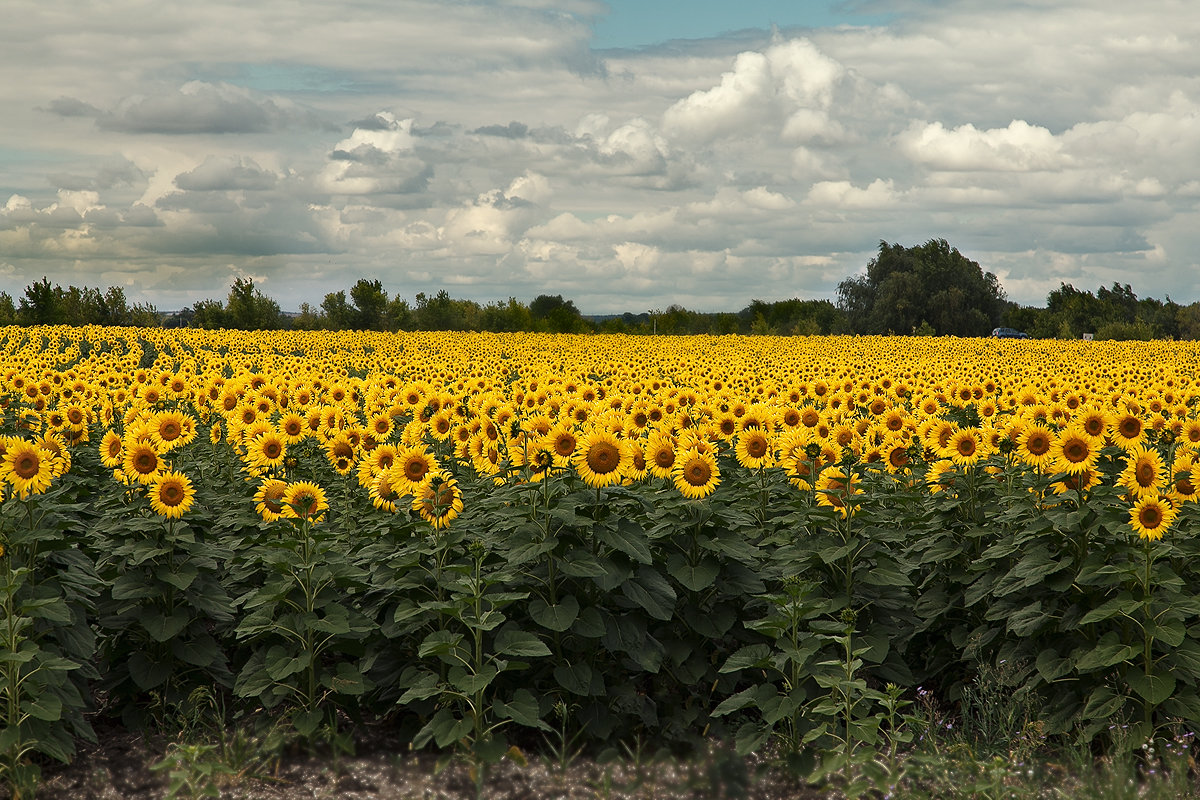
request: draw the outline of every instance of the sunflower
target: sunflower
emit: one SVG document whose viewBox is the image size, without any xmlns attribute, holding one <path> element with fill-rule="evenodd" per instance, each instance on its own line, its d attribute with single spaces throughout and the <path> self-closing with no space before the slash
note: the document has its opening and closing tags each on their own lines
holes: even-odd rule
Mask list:
<svg viewBox="0 0 1200 800">
<path fill-rule="evenodd" d="M 412 507 L 421 517 L 436 529 L 446 528 L 463 510 L 461 494 L 454 478 L 444 471 L 440 470 L 431 473 L 415 494 Z"/>
<path fill-rule="evenodd" d="M 720 473 L 715 459 L 712 453 L 701 453 L 694 449 L 687 449 L 676 458 L 672 471 L 673 484 L 683 496 L 692 499 L 699 499 L 711 495 L 720 482 Z"/>
<path fill-rule="evenodd" d="M 576 470 L 585 483 L 594 488 L 600 488 L 620 482 L 623 474 L 629 467 L 632 460 L 632 454 L 628 448 L 610 432 L 601 429 L 597 429 L 581 438 L 573 460 Z"/>
<path fill-rule="evenodd" d="M 1155 541 L 1161 539 L 1166 531 L 1174 521 L 1177 511 L 1168 501 L 1156 494 L 1147 494 L 1139 499 L 1135 505 L 1130 509 L 1130 525 L 1142 540 Z"/>
<path fill-rule="evenodd" d="M 1040 423 L 1034 423 L 1026 427 L 1016 436 L 1018 457 L 1026 464 L 1042 470 L 1049 465 L 1053 457 L 1052 448 L 1055 438 L 1054 433 L 1051 429 Z"/>
<path fill-rule="evenodd" d="M 1142 418 L 1130 410 L 1115 416 L 1112 423 L 1111 432 L 1113 443 L 1127 450 L 1132 449 L 1145 441 L 1145 427 Z"/>
<path fill-rule="evenodd" d="M 648 466 L 643 445 L 640 441 L 630 441 L 625 442 L 631 453 L 631 458 L 630 465 L 624 476 L 627 483 L 635 483 L 645 480 L 649 472 Z"/>
<path fill-rule="evenodd" d="M 5 481 L 12 485 L 16 496 L 24 498 L 32 494 L 40 494 L 48 489 L 54 477 L 53 456 L 41 447 L 29 442 L 17 440 L 8 447 L 0 464 L 0 471 Z"/>
<path fill-rule="evenodd" d="M 288 485 L 285 481 L 274 478 L 266 478 L 261 483 L 255 495 L 256 510 L 265 521 L 270 522 L 282 519 L 286 514 L 283 504 L 283 497 L 287 489 Z"/>
<path fill-rule="evenodd" d="M 1188 445 L 1194 449 L 1200 449 L 1200 419 L 1188 419 L 1183 422 L 1180 438 L 1185 441 Z"/>
<path fill-rule="evenodd" d="M 753 428 L 744 430 L 738 435 L 735 450 L 735 455 L 739 464 L 750 469 L 755 469 L 772 466 L 774 462 L 773 444 L 769 435 L 761 429 Z"/>
<path fill-rule="evenodd" d="M 888 439 L 881 447 L 885 469 L 892 474 L 898 474 L 911 468 L 910 443 L 899 439 Z"/>
<path fill-rule="evenodd" d="M 1200 471 L 1197 457 L 1191 454 L 1180 452 L 1176 457 L 1171 470 L 1174 479 L 1167 494 L 1168 498 L 1177 506 L 1187 502 L 1196 502 L 1198 498 L 1198 487 L 1200 487 Z"/>
<path fill-rule="evenodd" d="M 937 493 L 954 484 L 954 463 L 949 459 L 941 459 L 929 465 L 925 475 L 925 481 L 931 493 Z"/>
<path fill-rule="evenodd" d="M 124 450 L 120 435 L 110 429 L 105 434 L 100 443 L 100 449 L 101 461 L 106 468 L 113 469 L 121 465 Z"/>
<path fill-rule="evenodd" d="M 372 479 L 369 489 L 369 496 L 373 505 L 378 509 L 390 512 L 396 512 L 396 501 L 403 496 L 396 486 L 396 482 L 390 468 L 386 468 Z"/>
<path fill-rule="evenodd" d="M 676 459 L 676 441 L 670 434 L 664 431 L 655 431 L 649 438 L 645 446 L 645 456 L 648 469 L 651 474 L 660 478 L 670 479 L 672 469 Z"/>
<path fill-rule="evenodd" d="M 195 495 L 195 490 L 189 478 L 183 473 L 173 471 L 158 473 L 150 484 L 149 491 L 151 506 L 159 516 L 175 519 L 180 517 L 192 507 Z"/>
<path fill-rule="evenodd" d="M 288 484 L 282 497 L 282 504 L 284 508 L 284 516 L 297 519 L 308 520 L 314 523 L 318 522 L 322 519 L 324 511 L 328 510 L 328 504 L 323 489 L 315 483 L 303 481 Z"/>
<path fill-rule="evenodd" d="M 942 451 L 942 455 L 951 459 L 956 466 L 964 467 L 976 464 L 985 454 L 981 433 L 978 428 L 968 427 L 955 430 L 951 435 Z"/>
<path fill-rule="evenodd" d="M 415 494 L 416 490 L 426 479 L 428 475 L 438 470 L 439 466 L 437 460 L 427 452 L 424 446 L 404 448 L 397 454 L 394 467 L 399 473 L 396 477 L 398 486 L 407 494 Z"/>
<path fill-rule="evenodd" d="M 1051 449 L 1052 471 L 1069 473 L 1073 475 L 1080 474 L 1093 470 L 1099 458 L 1100 449 L 1097 445 L 1098 440 L 1092 437 L 1080 426 L 1071 425 L 1058 434 Z"/>
<path fill-rule="evenodd" d="M 261 469 L 277 467 L 282 465 L 287 453 L 287 447 L 283 437 L 271 429 L 260 434 L 250 441 L 247 447 L 247 461 L 251 466 Z"/>
<path fill-rule="evenodd" d="M 1126 456 L 1126 465 L 1118 480 L 1119 485 L 1127 489 L 1132 497 L 1141 498 L 1152 495 L 1157 495 L 1166 490 L 1168 485 L 1168 478 L 1161 455 L 1155 449 L 1132 445 Z"/>
<path fill-rule="evenodd" d="M 843 519 L 853 513 L 849 503 L 850 497 L 862 493 L 861 488 L 857 487 L 853 474 L 848 475 L 841 469 L 837 467 L 828 467 L 820 473 L 815 484 L 817 504 L 835 509 Z"/>
<path fill-rule="evenodd" d="M 553 452 L 557 465 L 564 466 L 569 464 L 576 451 L 578 443 L 578 438 L 570 428 L 560 424 L 552 428 L 543 439 L 543 445 Z"/>
<path fill-rule="evenodd" d="M 1068 473 L 1064 478 L 1051 484 L 1051 488 L 1055 494 L 1063 494 L 1071 492 L 1084 492 L 1099 484 L 1101 480 L 1098 471 L 1090 467 L 1081 472 Z M 1066 470 L 1059 470 L 1060 473 Z"/>
<path fill-rule="evenodd" d="M 1109 428 L 1110 416 L 1104 410 L 1097 408 L 1088 408 L 1076 414 L 1071 423 L 1075 424 L 1087 435 L 1097 440 L 1102 441 Z"/>
<path fill-rule="evenodd" d="M 289 412 L 279 420 L 277 428 L 279 434 L 287 444 L 294 444 L 299 442 L 305 437 L 307 430 L 305 418 L 294 412 Z"/>
<path fill-rule="evenodd" d="M 123 465 L 125 473 L 131 481 L 145 485 L 149 485 L 157 474 L 165 470 L 165 466 L 153 443 L 140 440 L 126 443 Z"/>
</svg>

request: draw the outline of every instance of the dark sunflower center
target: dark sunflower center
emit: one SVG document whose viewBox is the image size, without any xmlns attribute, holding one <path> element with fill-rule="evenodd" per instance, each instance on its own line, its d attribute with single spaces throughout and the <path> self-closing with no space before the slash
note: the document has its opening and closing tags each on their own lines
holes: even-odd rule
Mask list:
<svg viewBox="0 0 1200 800">
<path fill-rule="evenodd" d="M 1027 449 L 1034 455 L 1041 455 L 1045 453 L 1049 450 L 1050 444 L 1049 438 L 1039 434 L 1031 437 L 1027 440 Z"/>
<path fill-rule="evenodd" d="M 167 484 L 162 487 L 159 496 L 163 504 L 167 506 L 176 506 L 183 502 L 184 494 L 182 488 L 174 484 Z"/>
<path fill-rule="evenodd" d="M 1152 530 L 1160 526 L 1163 519 L 1163 515 L 1160 509 L 1156 506 L 1151 505 L 1141 510 L 1139 514 L 1139 520 L 1142 526 L 1148 530 Z"/>
<path fill-rule="evenodd" d="M 1068 443 L 1064 448 L 1064 456 L 1070 461 L 1074 463 L 1078 463 L 1086 459 L 1088 455 L 1088 448 L 1085 443 L 1075 440 Z"/>
<path fill-rule="evenodd" d="M 135 470 L 143 474 L 148 474 L 156 469 L 158 462 L 157 455 L 152 452 L 143 450 L 136 455 L 133 461 Z"/>
<path fill-rule="evenodd" d="M 708 464 L 702 460 L 698 459 L 694 459 L 688 463 L 684 470 L 684 476 L 686 481 L 693 486 L 703 486 L 711 479 L 711 470 Z"/>
<path fill-rule="evenodd" d="M 32 453 L 25 453 L 18 457 L 14 464 L 13 471 L 23 479 L 30 479 L 37 475 L 40 465 L 40 461 L 36 455 Z"/>
<path fill-rule="evenodd" d="M 598 442 L 589 449 L 587 456 L 587 464 L 592 471 L 598 474 L 605 474 L 613 471 L 619 462 L 619 449 L 609 442 Z"/>
<path fill-rule="evenodd" d="M 1136 471 L 1136 479 L 1139 485 L 1145 487 L 1149 486 L 1154 482 L 1155 476 L 1155 470 L 1152 464 L 1146 463 L 1142 463 L 1137 466 Z"/>
<path fill-rule="evenodd" d="M 661 447 L 656 450 L 653 456 L 654 461 L 657 466 L 661 468 L 670 468 L 674 462 L 674 451 L 665 447 Z"/>
<path fill-rule="evenodd" d="M 766 440 L 760 437 L 752 437 L 747 441 L 746 449 L 749 455 L 755 459 L 764 457 L 767 451 L 767 444 Z"/>
</svg>

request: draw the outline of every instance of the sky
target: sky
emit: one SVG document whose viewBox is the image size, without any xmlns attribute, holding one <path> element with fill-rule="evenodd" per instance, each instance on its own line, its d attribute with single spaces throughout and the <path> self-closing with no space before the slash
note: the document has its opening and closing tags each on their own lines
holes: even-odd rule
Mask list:
<svg viewBox="0 0 1200 800">
<path fill-rule="evenodd" d="M 699 311 L 736 311 L 755 299 L 836 299 L 838 282 L 862 272 L 883 241 L 911 246 L 942 238 L 998 277 L 1010 300 L 1038 306 L 1062 282 L 1085 290 L 1127 282 L 1138 296 L 1200 301 L 1200 47 L 1200 18 L 1192 0 L 888 0 L 281 0 L 95 0 L 6 0 L 0 50 L 0 289 L 18 299 L 42 275 L 63 286 L 124 287 L 128 298 L 171 310 L 225 295 L 234 278 L 249 278 L 287 311 L 368 278 L 410 301 L 419 292 L 488 301 L 561 294 L 588 315 L 680 306 Z"/>
</svg>

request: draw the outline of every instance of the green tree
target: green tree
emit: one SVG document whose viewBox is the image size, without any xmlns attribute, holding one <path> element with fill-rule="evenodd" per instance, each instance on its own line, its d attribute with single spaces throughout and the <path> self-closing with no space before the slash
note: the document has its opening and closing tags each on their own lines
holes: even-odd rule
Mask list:
<svg viewBox="0 0 1200 800">
<path fill-rule="evenodd" d="M 48 278 L 44 276 L 40 282 L 35 282 L 26 287 L 25 295 L 21 298 L 17 316 L 23 325 L 50 325 L 59 323 L 58 292 L 58 287 L 50 284 Z"/>
<path fill-rule="evenodd" d="M 839 306 L 846 315 L 846 321 L 851 332 L 878 334 L 890 333 L 910 334 L 926 321 L 942 335 L 985 336 L 1000 320 L 1009 304 L 995 274 L 983 271 L 978 263 L 968 259 L 943 239 L 931 239 L 921 246 L 909 247 L 881 242 L 878 255 L 869 262 L 865 275 L 846 278 L 838 287 Z"/>
<path fill-rule="evenodd" d="M 278 303 L 265 295 L 255 287 L 253 279 L 237 277 L 231 287 L 226 304 L 226 314 L 230 328 L 246 330 L 262 330 L 277 329 L 281 327 L 282 315 Z"/>
<path fill-rule="evenodd" d="M 357 316 L 355 309 L 351 307 L 344 290 L 340 290 L 336 292 L 326 294 L 321 304 L 322 315 L 327 328 L 334 330 L 347 330 L 354 327 Z"/>
<path fill-rule="evenodd" d="M 530 304 L 529 309 L 536 328 L 553 333 L 576 333 L 586 331 L 589 327 L 572 301 L 566 300 L 560 295 L 539 295 Z"/>
<path fill-rule="evenodd" d="M 388 296 L 379 280 L 368 280 L 361 277 L 350 290 L 350 297 L 356 309 L 354 325 L 359 330 L 383 330 L 385 326 L 388 307 Z"/>
</svg>

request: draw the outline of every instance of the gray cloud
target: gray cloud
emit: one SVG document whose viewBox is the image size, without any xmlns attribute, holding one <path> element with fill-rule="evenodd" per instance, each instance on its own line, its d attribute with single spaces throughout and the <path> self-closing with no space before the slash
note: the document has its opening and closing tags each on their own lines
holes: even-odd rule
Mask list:
<svg viewBox="0 0 1200 800">
<path fill-rule="evenodd" d="M 181 134 L 231 134 L 260 133 L 283 129 L 293 125 L 315 125 L 319 122 L 312 113 L 289 101 L 271 97 L 229 84 L 214 84 L 198 81 L 185 83 L 177 92 L 148 95 L 135 95 L 122 100 L 114 109 L 98 117 L 98 125 L 104 129 L 126 133 Z"/>
<path fill-rule="evenodd" d="M 221 158 L 210 156 L 201 165 L 190 171 L 177 175 L 174 180 L 175 185 L 181 189 L 191 191 L 265 190 L 276 186 L 278 179 L 276 175 L 261 168 L 254 160 L 242 157 L 232 158 Z"/>
</svg>

